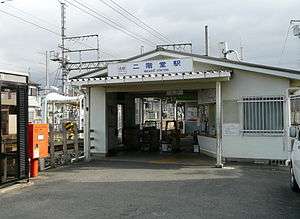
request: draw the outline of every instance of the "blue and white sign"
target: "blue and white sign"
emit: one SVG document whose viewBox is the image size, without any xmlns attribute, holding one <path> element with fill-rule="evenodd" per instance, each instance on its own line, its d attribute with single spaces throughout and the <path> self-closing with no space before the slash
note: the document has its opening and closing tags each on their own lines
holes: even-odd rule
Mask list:
<svg viewBox="0 0 300 219">
<path fill-rule="evenodd" d="M 181 59 L 177 59 L 159 60 L 150 60 L 139 62 L 133 62 L 121 63 L 109 64 L 108 67 L 108 76 L 134 75 L 149 74 L 154 74 L 173 73 L 192 72 L 193 70 L 193 62 L 191 58 L 185 58 Z"/>
</svg>

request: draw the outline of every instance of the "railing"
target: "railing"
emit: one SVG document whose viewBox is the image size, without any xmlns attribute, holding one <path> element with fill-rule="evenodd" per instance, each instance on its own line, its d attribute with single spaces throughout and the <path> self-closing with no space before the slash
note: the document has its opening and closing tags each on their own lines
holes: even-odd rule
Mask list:
<svg viewBox="0 0 300 219">
<path fill-rule="evenodd" d="M 72 128 L 67 128 L 65 122 L 59 126 L 55 125 L 49 125 L 49 156 L 46 160 L 46 167 L 51 167 L 53 168 L 57 166 L 67 164 L 75 161 L 79 161 L 83 156 L 83 140 L 78 136 L 84 131 L 78 130 L 76 122 L 72 122 L 68 121 L 68 123 L 72 124 Z"/>
</svg>

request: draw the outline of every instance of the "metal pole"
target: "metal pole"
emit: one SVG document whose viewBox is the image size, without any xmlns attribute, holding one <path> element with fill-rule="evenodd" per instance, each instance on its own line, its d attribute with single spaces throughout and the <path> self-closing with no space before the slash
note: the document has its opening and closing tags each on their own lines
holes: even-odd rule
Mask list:
<svg viewBox="0 0 300 219">
<path fill-rule="evenodd" d="M 80 50 L 79 52 L 79 59 L 80 65 L 79 70 L 80 74 L 82 70 L 82 55 Z"/>
<path fill-rule="evenodd" d="M 67 74 L 66 70 L 65 53 L 65 3 L 61 2 L 61 37 L 62 43 L 61 50 L 62 55 L 61 59 L 62 77 L 62 91 L 65 95 L 66 91 L 66 78 Z"/>
<path fill-rule="evenodd" d="M 99 35 L 97 35 L 97 60 L 100 61 L 100 48 Z"/>
<path fill-rule="evenodd" d="M 50 164 L 53 169 L 55 166 L 55 150 L 54 146 L 55 148 L 54 141 L 54 124 L 50 124 L 49 127 L 49 136 L 50 152 Z"/>
<path fill-rule="evenodd" d="M 45 69 L 46 67 L 45 71 L 46 75 L 45 74 L 46 80 L 46 90 L 49 90 L 49 83 L 48 79 L 49 81 L 48 76 L 48 51 L 46 51 L 45 54 L 45 59 L 46 57 L 45 64 Z"/>
<path fill-rule="evenodd" d="M 217 149 L 216 153 L 217 161 L 216 166 L 217 168 L 221 168 L 223 167 L 222 160 L 222 98 L 221 83 L 222 82 L 218 81 L 216 83 L 216 130 L 217 146 L 216 144 Z"/>
<path fill-rule="evenodd" d="M 290 93 L 290 89 L 287 89 L 286 92 L 286 102 L 285 123 L 286 134 L 285 139 L 285 144 L 288 151 L 291 151 L 290 144 L 290 128 L 292 123 L 291 120 L 291 106 Z M 291 154 L 289 152 L 289 160 Z"/>
<path fill-rule="evenodd" d="M 206 24 L 205 29 L 205 55 L 208 56 L 209 54 L 209 46 L 208 31 L 208 27 Z"/>
<path fill-rule="evenodd" d="M 90 133 L 90 88 L 87 88 L 87 91 L 85 95 L 85 103 L 84 114 L 85 112 L 84 121 L 84 152 L 85 160 L 88 161 L 90 160 L 90 148 L 91 144 Z"/>
</svg>

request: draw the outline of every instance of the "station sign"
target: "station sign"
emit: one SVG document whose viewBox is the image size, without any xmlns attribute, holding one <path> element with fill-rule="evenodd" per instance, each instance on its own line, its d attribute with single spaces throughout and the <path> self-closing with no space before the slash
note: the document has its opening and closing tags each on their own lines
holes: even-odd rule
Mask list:
<svg viewBox="0 0 300 219">
<path fill-rule="evenodd" d="M 109 64 L 108 67 L 108 76 L 122 76 L 131 75 L 154 74 L 158 74 L 175 73 L 192 72 L 193 70 L 193 62 L 192 58 L 184 58 L 180 59 L 176 59 L 156 60 L 150 60 L 139 62 L 129 62 Z"/>
</svg>

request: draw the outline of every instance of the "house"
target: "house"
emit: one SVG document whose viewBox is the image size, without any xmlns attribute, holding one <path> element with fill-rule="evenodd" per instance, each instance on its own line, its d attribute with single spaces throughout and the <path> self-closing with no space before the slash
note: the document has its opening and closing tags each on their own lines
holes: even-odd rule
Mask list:
<svg viewBox="0 0 300 219">
<path fill-rule="evenodd" d="M 42 122 L 41 109 L 41 102 L 39 94 L 39 85 L 36 83 L 32 81 L 29 81 L 28 88 L 28 111 L 29 115 L 28 120 L 30 123 L 40 123 Z"/>
<path fill-rule="evenodd" d="M 81 86 L 86 92 L 86 151 L 96 154 L 105 155 L 117 145 L 118 137 L 115 133 L 118 125 L 117 109 L 119 104 L 123 106 L 123 127 L 132 127 L 146 121 L 137 118 L 138 110 L 142 110 L 146 107 L 139 107 L 138 99 L 149 98 L 159 98 L 164 104 L 172 103 L 174 107 L 183 106 L 185 127 L 189 127 L 190 132 L 197 131 L 201 152 L 218 158 L 233 159 L 245 159 L 286 160 L 288 155 L 287 134 L 287 113 L 286 92 L 288 88 L 300 85 L 300 71 L 219 58 L 158 48 L 158 49 L 136 56 L 129 58 L 118 63 L 113 63 L 96 71 L 74 77 L 68 81 L 73 85 Z M 176 115 L 169 119 L 177 119 Z M 90 129 L 95 131 L 92 133 L 88 133 Z M 89 140 L 92 135 L 94 140 Z M 162 115 L 160 122 L 163 123 Z M 95 148 L 90 150 L 91 145 Z"/>
</svg>

